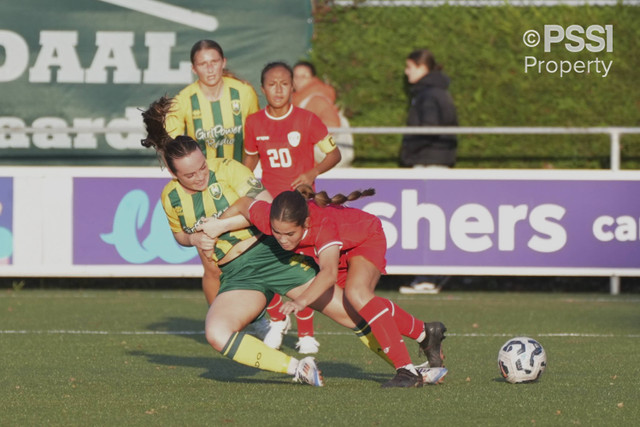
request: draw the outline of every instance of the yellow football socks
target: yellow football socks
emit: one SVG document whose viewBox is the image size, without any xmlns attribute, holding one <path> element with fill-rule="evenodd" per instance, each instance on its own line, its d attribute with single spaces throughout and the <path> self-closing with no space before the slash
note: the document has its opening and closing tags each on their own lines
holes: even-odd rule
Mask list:
<svg viewBox="0 0 640 427">
<path fill-rule="evenodd" d="M 379 343 L 371 331 L 371 329 L 367 322 L 363 320 L 362 322 L 358 324 L 355 328 L 352 328 L 361 342 L 373 352 L 380 357 L 386 362 L 393 367 L 394 365 L 393 363 L 383 351 Z"/>
<path fill-rule="evenodd" d="M 222 350 L 221 354 L 239 363 L 260 369 L 275 372 L 284 373 L 288 373 L 292 358 L 281 351 L 269 347 L 257 338 L 242 332 L 236 332 L 231 337 Z"/>
</svg>

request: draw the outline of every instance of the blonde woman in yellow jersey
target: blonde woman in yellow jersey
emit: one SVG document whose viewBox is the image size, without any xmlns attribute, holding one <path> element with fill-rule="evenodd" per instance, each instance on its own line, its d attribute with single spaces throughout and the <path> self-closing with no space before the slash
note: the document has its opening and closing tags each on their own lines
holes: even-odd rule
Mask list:
<svg viewBox="0 0 640 427">
<path fill-rule="evenodd" d="M 153 103 L 143 115 L 149 136 L 141 144 L 157 149 L 173 178 L 162 192 L 162 203 L 177 240 L 197 247 L 217 263 L 222 272 L 219 291 L 209 308 L 205 323 L 206 339 L 215 350 L 239 363 L 265 370 L 293 375 L 296 381 L 322 387 L 324 381 L 313 357 L 309 356 L 299 360 L 268 346 L 258 339 L 241 331 L 263 314 L 267 303 L 277 293 L 296 299 L 309 285 L 315 276 L 318 267 L 312 259 L 283 249 L 273 237 L 261 235 L 241 214 L 225 217 L 219 214 L 240 211 L 232 204 L 240 198 L 271 201 L 271 197 L 249 169 L 233 159 L 206 159 L 195 140 L 187 136 L 169 137 L 164 128 L 164 118 L 171 104 L 167 97 Z M 342 289 L 334 286 L 309 305 L 338 323 L 355 331 L 363 343 L 382 358 L 384 354 L 369 331 L 359 329 L 355 324 L 362 321 L 355 311 L 344 309 Z M 218 239 L 207 239 L 202 231 L 195 232 L 201 212 L 214 212 L 214 216 L 220 215 Z"/>
<path fill-rule="evenodd" d="M 184 88 L 173 100 L 173 108 L 166 114 L 165 127 L 169 135 L 174 138 L 180 135 L 187 135 L 196 140 L 207 159 L 222 158 L 233 158 L 241 163 L 244 149 L 244 127 L 247 116 L 259 110 L 257 94 L 250 84 L 225 75 L 226 61 L 222 48 L 217 42 L 210 40 L 200 40 L 193 45 L 190 55 L 192 69 L 198 80 Z M 204 270 L 202 285 L 207 300 L 210 305 L 217 293 L 220 281 L 220 270 L 199 251 Z"/>
<path fill-rule="evenodd" d="M 198 80 L 184 88 L 174 99 L 175 105 L 166 118 L 166 128 L 170 136 L 187 135 L 196 140 L 208 158 L 233 158 L 241 163 L 243 157 L 244 143 L 244 126 L 247 116 L 259 110 L 259 105 L 256 93 L 249 83 L 232 77 L 225 71 L 227 62 L 221 46 L 217 42 L 210 40 L 200 40 L 192 47 L 190 56 L 192 69 Z"/>
</svg>

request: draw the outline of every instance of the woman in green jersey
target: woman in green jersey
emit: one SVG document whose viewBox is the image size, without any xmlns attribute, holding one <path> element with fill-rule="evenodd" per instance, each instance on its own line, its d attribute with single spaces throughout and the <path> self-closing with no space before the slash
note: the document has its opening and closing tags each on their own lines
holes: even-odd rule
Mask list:
<svg viewBox="0 0 640 427">
<path fill-rule="evenodd" d="M 173 178 L 162 193 L 162 202 L 170 225 L 177 239 L 198 246 L 215 261 L 222 272 L 219 292 L 208 310 L 205 325 L 206 338 L 215 350 L 239 363 L 270 371 L 291 374 L 297 381 L 317 386 L 323 386 L 323 379 L 313 356 L 298 360 L 268 346 L 256 338 L 240 331 L 261 316 L 268 301 L 277 293 L 293 298 L 299 296 L 313 280 L 318 267 L 311 258 L 283 250 L 273 237 L 261 235 L 242 215 L 222 217 L 225 212 L 229 214 L 234 211 L 233 203 L 242 197 L 271 201 L 271 197 L 249 169 L 233 159 L 206 159 L 195 140 L 187 136 L 169 137 L 164 128 L 164 118 L 171 107 L 170 99 L 163 98 L 153 103 L 143 114 L 148 134 L 142 145 L 157 149 Z M 347 313 L 342 303 L 343 291 L 334 286 L 309 305 L 344 326 L 353 329 L 371 350 L 378 352 L 377 343 L 370 340 L 370 333 L 358 329 L 355 322 L 360 320 L 356 313 Z M 221 232 L 216 240 L 200 242 L 202 232 L 195 232 L 198 221 L 207 211 L 220 218 Z"/>
<path fill-rule="evenodd" d="M 166 117 L 165 126 L 171 138 L 186 135 L 197 141 L 201 149 L 208 159 L 219 158 L 232 158 L 241 162 L 244 149 L 244 126 L 247 116 L 259 110 L 258 98 L 254 89 L 249 83 L 232 76 L 226 69 L 227 61 L 222 48 L 216 41 L 204 39 L 195 43 L 191 49 L 190 56 L 193 72 L 197 78 L 195 82 L 182 89 L 173 99 L 173 107 Z M 210 305 L 217 294 L 220 281 L 220 270 L 199 251 L 204 270 L 202 285 L 207 300 Z"/>
</svg>

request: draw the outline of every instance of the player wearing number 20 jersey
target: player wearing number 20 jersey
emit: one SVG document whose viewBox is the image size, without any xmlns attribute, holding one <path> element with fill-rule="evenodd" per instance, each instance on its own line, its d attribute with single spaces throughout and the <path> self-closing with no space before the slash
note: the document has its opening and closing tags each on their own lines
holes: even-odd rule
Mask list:
<svg viewBox="0 0 640 427">
<path fill-rule="evenodd" d="M 276 117 L 271 115 L 264 109 L 247 117 L 245 132 L 245 152 L 249 155 L 258 155 L 262 166 L 262 182 L 270 193 L 274 196 L 284 191 L 291 190 L 291 183 L 301 174 L 314 167 L 314 158 L 313 151 L 316 143 L 324 153 L 329 153 L 337 148 L 326 127 L 319 118 L 309 111 L 291 105 L 289 111 L 284 116 Z"/>
</svg>

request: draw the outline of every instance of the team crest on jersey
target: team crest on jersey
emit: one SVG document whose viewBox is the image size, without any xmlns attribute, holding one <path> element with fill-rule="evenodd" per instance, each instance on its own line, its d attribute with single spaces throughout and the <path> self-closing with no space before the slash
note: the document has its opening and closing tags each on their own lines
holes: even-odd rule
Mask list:
<svg viewBox="0 0 640 427">
<path fill-rule="evenodd" d="M 221 198 L 222 194 L 222 190 L 219 183 L 214 183 L 208 187 L 208 190 L 211 195 L 215 200 L 219 200 Z"/>
<path fill-rule="evenodd" d="M 202 111 L 198 109 L 194 109 L 192 112 L 192 115 L 193 119 L 201 119 L 202 115 L 201 112 Z"/>
<path fill-rule="evenodd" d="M 232 106 L 232 111 L 234 115 L 236 115 L 240 114 L 241 110 L 241 104 L 239 100 L 232 100 L 231 104 Z"/>
<path fill-rule="evenodd" d="M 292 131 L 287 135 L 288 141 L 291 146 L 296 147 L 300 144 L 301 140 L 301 136 L 300 132 L 294 131 Z"/>
<path fill-rule="evenodd" d="M 263 188 L 262 184 L 258 179 L 254 177 L 250 177 L 248 180 L 249 185 L 254 188 Z"/>
<path fill-rule="evenodd" d="M 246 194 L 246 196 L 253 198 L 254 198 L 264 190 L 264 187 L 262 183 L 256 178 L 252 176 L 247 179 L 247 183 L 248 183 L 250 187 Z"/>
</svg>

